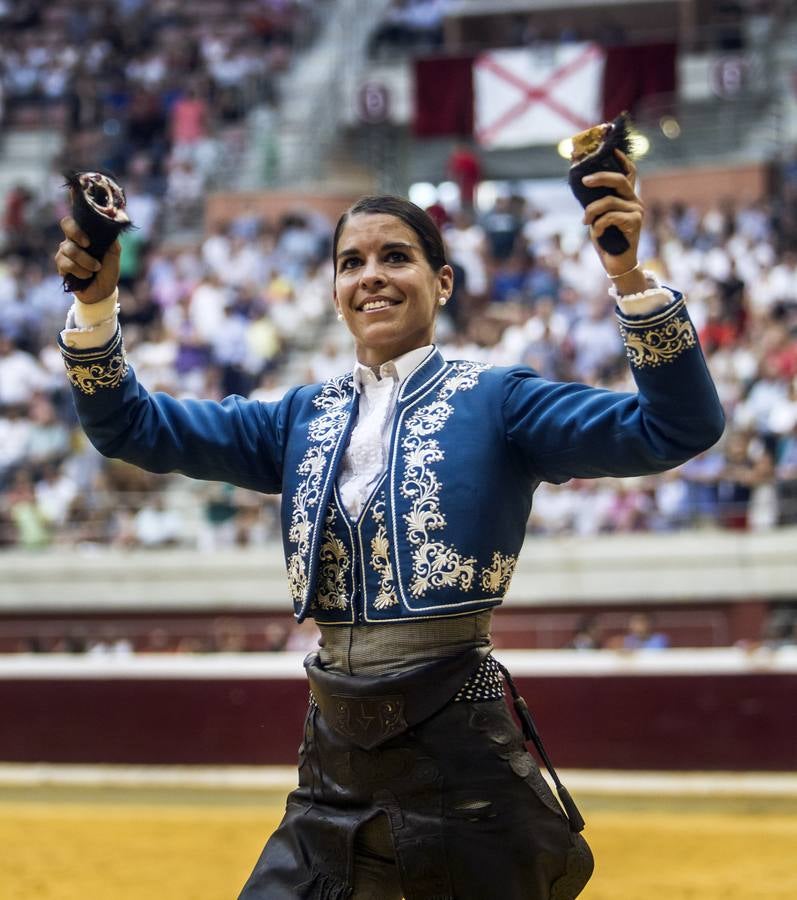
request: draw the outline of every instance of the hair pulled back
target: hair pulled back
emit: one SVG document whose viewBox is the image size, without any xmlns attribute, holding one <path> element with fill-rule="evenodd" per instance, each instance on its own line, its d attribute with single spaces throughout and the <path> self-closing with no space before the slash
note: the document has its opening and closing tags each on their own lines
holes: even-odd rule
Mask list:
<svg viewBox="0 0 797 900">
<path fill-rule="evenodd" d="M 447 262 L 443 240 L 437 225 L 425 211 L 415 204 L 402 198 L 390 195 L 377 195 L 361 198 L 340 217 L 334 232 L 332 250 L 333 266 L 336 267 L 339 238 L 350 216 L 361 214 L 372 215 L 384 214 L 396 217 L 414 231 L 419 240 L 426 259 L 433 271 L 438 272 Z"/>
</svg>

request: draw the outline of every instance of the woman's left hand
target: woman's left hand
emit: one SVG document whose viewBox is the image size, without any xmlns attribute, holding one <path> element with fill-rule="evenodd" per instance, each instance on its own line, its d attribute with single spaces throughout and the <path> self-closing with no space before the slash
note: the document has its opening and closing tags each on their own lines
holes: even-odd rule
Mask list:
<svg viewBox="0 0 797 900">
<path fill-rule="evenodd" d="M 624 173 L 605 171 L 585 176 L 582 182 L 589 187 L 613 187 L 617 195 L 609 195 L 594 201 L 585 208 L 583 220 L 589 227 L 590 238 L 608 275 L 614 277 L 630 270 L 638 264 L 637 253 L 645 208 L 635 192 L 636 169 L 632 161 L 618 149 L 614 153 L 624 169 Z M 613 224 L 623 233 L 630 246 L 626 252 L 617 256 L 608 253 L 600 246 L 597 239 Z"/>
</svg>

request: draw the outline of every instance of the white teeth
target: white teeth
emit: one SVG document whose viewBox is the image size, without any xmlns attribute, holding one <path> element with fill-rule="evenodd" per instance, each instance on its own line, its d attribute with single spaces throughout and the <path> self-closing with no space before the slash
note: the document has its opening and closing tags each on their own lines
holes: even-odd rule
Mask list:
<svg viewBox="0 0 797 900">
<path fill-rule="evenodd" d="M 373 300 L 371 301 L 367 301 L 361 308 L 362 311 L 366 311 L 384 308 L 394 305 L 391 301 L 385 300 Z"/>
</svg>

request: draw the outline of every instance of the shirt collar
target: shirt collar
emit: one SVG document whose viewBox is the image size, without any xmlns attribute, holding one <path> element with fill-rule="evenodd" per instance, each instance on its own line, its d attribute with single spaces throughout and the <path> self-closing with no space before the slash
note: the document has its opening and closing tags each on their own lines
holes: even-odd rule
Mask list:
<svg viewBox="0 0 797 900">
<path fill-rule="evenodd" d="M 376 384 L 379 380 L 389 378 L 400 384 L 429 356 L 434 349 L 434 345 L 428 345 L 412 350 L 382 364 L 379 368 L 379 378 L 371 368 L 356 361 L 353 371 L 353 377 L 355 390 L 360 393 L 366 384 Z"/>
</svg>

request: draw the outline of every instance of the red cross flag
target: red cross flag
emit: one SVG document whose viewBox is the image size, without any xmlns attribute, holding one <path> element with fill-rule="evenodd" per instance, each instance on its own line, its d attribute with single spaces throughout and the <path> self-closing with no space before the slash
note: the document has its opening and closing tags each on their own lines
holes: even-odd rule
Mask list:
<svg viewBox="0 0 797 900">
<path fill-rule="evenodd" d="M 602 84 L 605 55 L 599 44 L 579 43 L 546 48 L 498 50 L 480 55 L 474 63 L 475 134 L 479 143 L 486 148 L 504 148 L 554 143 L 590 127 L 600 121 L 602 110 Z"/>
</svg>

